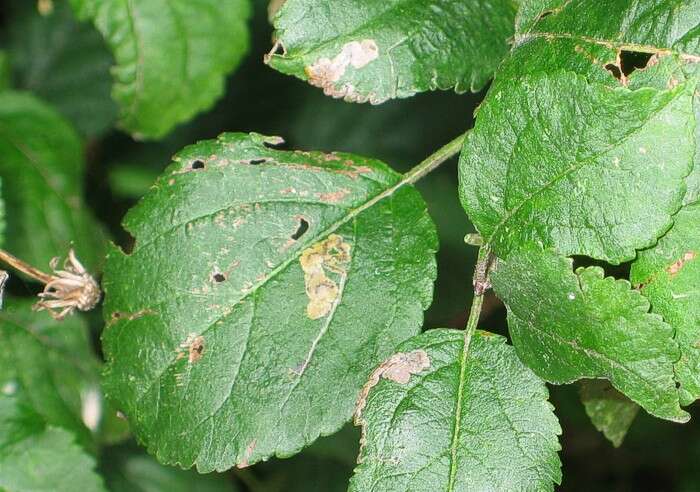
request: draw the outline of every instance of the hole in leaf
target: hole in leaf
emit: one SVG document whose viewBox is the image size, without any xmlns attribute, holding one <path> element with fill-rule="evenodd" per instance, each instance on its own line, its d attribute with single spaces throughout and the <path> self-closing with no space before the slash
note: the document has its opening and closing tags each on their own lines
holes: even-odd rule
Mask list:
<svg viewBox="0 0 700 492">
<path fill-rule="evenodd" d="M 618 80 L 622 80 L 622 72 L 618 66 L 612 63 L 609 63 L 605 65 L 605 69 L 612 73 L 613 76 Z"/>
<path fill-rule="evenodd" d="M 191 169 L 196 170 L 204 169 L 205 167 L 205 165 L 203 161 L 199 160 L 196 160 L 191 163 Z"/>
<path fill-rule="evenodd" d="M 296 240 L 297 240 L 306 233 L 309 228 L 309 222 L 304 219 L 305 218 L 300 218 L 299 226 L 298 227 L 296 231 L 291 237 L 291 239 Z"/>
<path fill-rule="evenodd" d="M 215 273 L 212 277 L 215 282 L 220 283 L 225 281 L 226 279 L 225 275 L 221 273 Z"/>
<path fill-rule="evenodd" d="M 653 55 L 650 53 L 622 50 L 619 57 L 622 74 L 628 76 L 636 70 L 643 69 L 647 67 Z"/>
<path fill-rule="evenodd" d="M 574 264 L 574 271 L 580 267 L 590 267 L 595 266 L 603 269 L 605 277 L 611 277 L 620 280 L 629 280 L 632 262 L 628 262 L 617 265 L 615 265 L 599 260 L 594 259 L 586 256 L 573 256 Z"/>
<path fill-rule="evenodd" d="M 251 159 L 249 162 L 250 165 L 258 165 L 267 162 L 267 159 L 265 158 L 261 158 L 257 159 Z"/>
</svg>

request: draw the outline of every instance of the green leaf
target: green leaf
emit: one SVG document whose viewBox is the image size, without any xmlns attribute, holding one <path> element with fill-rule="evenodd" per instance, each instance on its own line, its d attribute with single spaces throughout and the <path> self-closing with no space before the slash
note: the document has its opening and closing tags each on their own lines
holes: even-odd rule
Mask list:
<svg viewBox="0 0 700 492">
<path fill-rule="evenodd" d="M 564 0 L 520 0 L 515 22 L 515 29 L 517 34 L 521 35 L 529 31 L 543 17 L 552 14 L 554 10 L 562 4 Z"/>
<path fill-rule="evenodd" d="M 631 271 L 631 280 L 651 302 L 653 311 L 661 315 L 675 330 L 675 338 L 680 348 L 681 356 L 675 364 L 676 379 L 680 384 L 681 404 L 687 405 L 700 398 L 700 237 L 700 203 L 685 207 L 674 217 L 675 223 L 670 232 L 660 239 L 657 245 L 650 249 L 640 252 L 637 260 L 633 263 Z"/>
<path fill-rule="evenodd" d="M 95 460 L 73 442 L 73 436 L 66 430 L 46 425 L 39 415 L 16 395 L 8 395 L 5 388 L 0 396 L 0 489 L 14 492 L 33 492 L 38 491 L 73 492 L 77 490 L 85 492 L 102 492 L 106 490 L 101 479 L 94 471 Z"/>
<path fill-rule="evenodd" d="M 0 49 L 0 91 L 8 90 L 11 86 L 11 73 L 10 60 L 8 55 L 6 51 Z"/>
<path fill-rule="evenodd" d="M 529 76 L 496 86 L 479 110 L 476 126 L 465 144 L 460 161 L 460 195 L 464 206 L 480 233 L 501 258 L 521 246 L 534 242 L 545 248 L 553 248 L 566 255 L 585 255 L 615 263 L 633 259 L 637 248 L 649 246 L 670 227 L 673 215 L 681 205 L 685 191 L 684 179 L 690 171 L 695 150 L 692 88 L 684 85 L 670 91 L 610 89 L 590 84 L 584 78 L 565 72 Z"/>
<path fill-rule="evenodd" d="M 3 197 L 4 192 L 2 180 L 0 178 L 0 247 L 4 246 L 5 240 L 5 231 L 6 227 L 5 212 L 5 207 Z M 2 307 L 2 285 L 0 285 L 0 307 Z"/>
<path fill-rule="evenodd" d="M 104 459 L 105 479 L 110 492 L 235 492 L 239 490 L 230 477 L 215 474 L 201 475 L 193 471 L 184 471 L 176 468 L 163 466 L 151 457 L 134 449 L 120 448 L 116 450 L 108 452 Z"/>
<path fill-rule="evenodd" d="M 54 2 L 54 8 L 51 14 L 41 16 L 37 11 L 35 2 L 20 1 L 15 7 L 16 14 L 12 16 L 8 31 L 8 43 L 12 58 L 15 84 L 18 89 L 30 91 L 50 104 L 71 122 L 83 136 L 100 136 L 116 121 L 117 108 L 110 96 L 111 79 L 108 68 L 113 64 L 113 58 L 100 35 L 91 25 L 76 22 L 69 6 L 64 1 Z"/>
<path fill-rule="evenodd" d="M 73 7 L 81 19 L 91 19 L 104 37 L 114 54 L 116 65 L 112 70 L 114 81 L 112 95 L 120 107 L 120 125 L 136 138 L 160 138 L 169 132 L 175 125 L 187 121 L 199 112 L 209 109 L 224 92 L 225 77 L 239 64 L 248 48 L 247 20 L 250 14 L 249 0 L 151 0 L 147 2 L 126 2 L 119 0 L 72 0 Z"/>
<path fill-rule="evenodd" d="M 382 162 L 342 153 L 275 151 L 266 145 L 280 140 L 255 134 L 225 134 L 217 139 L 184 148 L 142 201 L 126 216 L 125 227 L 137 240 L 130 256 L 115 250 L 109 254 L 103 285 L 106 295 L 104 349 L 108 361 L 105 384 L 109 394 L 127 416 L 137 436 L 163 462 L 210 471 L 251 464 L 271 456 L 290 456 L 320 436 L 336 432 L 352 414 L 355 398 L 371 370 L 402 341 L 419 332 L 423 312 L 430 304 L 435 273 L 436 233 L 420 195 Z"/>
<path fill-rule="evenodd" d="M 97 431 L 102 418 L 102 398 L 99 385 L 100 364 L 92 350 L 87 327 L 81 316 L 72 316 L 60 323 L 43 314 L 37 314 L 31 310 L 32 301 L 9 298 L 0 314 L 0 388 L 21 388 L 24 397 L 47 424 L 65 428 L 76 435 L 82 445 L 91 445 L 93 438 L 86 424 L 90 425 L 92 431 Z"/>
<path fill-rule="evenodd" d="M 697 82 L 695 63 L 700 60 L 699 5 L 695 0 L 682 5 L 671 2 L 613 0 L 609 2 L 528 0 L 522 4 L 514 49 L 498 70 L 489 94 L 478 113 L 476 127 L 463 150 L 460 167 L 462 203 L 476 226 L 498 255 L 504 257 L 521 245 L 534 242 L 568 255 L 586 255 L 613 263 L 633 260 L 637 249 L 649 247 L 672 225 L 672 216 L 682 206 L 686 180 L 696 155 L 696 118 L 693 107 Z"/>
<path fill-rule="evenodd" d="M 649 301 L 630 286 L 628 281 L 605 277 L 600 267 L 579 268 L 572 273 L 573 260 L 531 247 L 520 252 L 507 261 L 500 261 L 492 276 L 495 291 L 508 307 L 509 329 L 516 351 L 525 364 L 546 381 L 557 384 L 565 384 L 584 378 L 591 379 L 606 378 L 613 386 L 654 416 L 684 423 L 690 416 L 679 407 L 679 397 L 674 380 L 673 365 L 681 355 L 673 337 L 673 329 L 663 321 L 659 315 L 649 313 Z"/>
<path fill-rule="evenodd" d="M 438 6 L 421 0 L 387 0 L 332 1 L 319 8 L 315 0 L 287 0 L 274 19 L 276 45 L 266 59 L 270 66 L 286 74 L 293 75 L 323 89 L 327 95 L 355 102 L 380 103 L 392 98 L 405 97 L 429 90 L 454 88 L 458 92 L 477 91 L 484 86 L 508 50 L 507 40 L 512 36 L 516 5 L 511 0 L 446 1 Z"/>
<path fill-rule="evenodd" d="M 0 93 L 0 162 L 0 176 L 3 180 L 3 197 L 5 202 L 7 227 L 5 247 L 27 262 L 45 270 L 53 257 L 65 255 L 72 245 L 83 264 L 93 269 L 101 263 L 104 247 L 104 233 L 85 206 L 82 195 L 84 164 L 80 139 L 68 123 L 51 108 L 28 94 L 7 91 Z"/>
<path fill-rule="evenodd" d="M 350 489 L 354 492 L 372 491 L 497 490 L 554 490 L 553 484 L 561 482 L 558 435 L 562 432 L 548 401 L 548 393 L 544 383 L 519 361 L 512 347 L 507 346 L 505 338 L 485 332 L 476 331 L 467 355 L 463 354 L 464 343 L 462 331 L 441 329 L 429 331 L 402 344 L 396 353 L 374 372 L 362 393 L 357 408 L 356 423 L 363 426 L 363 445 Z"/>
<path fill-rule="evenodd" d="M 639 406 L 613 388 L 608 381 L 601 380 L 582 381 L 581 390 L 581 398 L 586 412 L 593 424 L 615 447 L 619 447 L 622 443 L 639 410 Z"/>
</svg>

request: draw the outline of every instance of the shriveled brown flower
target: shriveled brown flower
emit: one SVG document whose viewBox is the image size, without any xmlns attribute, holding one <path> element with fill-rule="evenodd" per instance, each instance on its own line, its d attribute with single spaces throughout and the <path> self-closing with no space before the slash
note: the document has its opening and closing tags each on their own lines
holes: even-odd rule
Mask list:
<svg viewBox="0 0 700 492">
<path fill-rule="evenodd" d="M 47 310 L 54 319 L 61 320 L 73 313 L 76 309 L 82 311 L 89 311 L 97 305 L 101 297 L 101 290 L 94 278 L 90 275 L 76 257 L 75 252 L 71 249 L 63 264 L 63 269 L 58 269 L 60 258 L 55 258 L 51 261 L 50 266 L 53 272 L 43 291 L 39 296 L 41 300 L 34 305 L 34 309 L 38 311 Z"/>
</svg>

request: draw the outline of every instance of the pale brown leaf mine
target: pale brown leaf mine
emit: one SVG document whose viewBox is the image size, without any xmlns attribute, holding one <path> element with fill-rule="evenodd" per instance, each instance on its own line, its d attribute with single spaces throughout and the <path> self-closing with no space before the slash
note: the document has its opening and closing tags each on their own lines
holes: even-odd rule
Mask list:
<svg viewBox="0 0 700 492">
<path fill-rule="evenodd" d="M 313 320 L 319 319 L 329 314 L 340 294 L 340 289 L 337 283 L 326 275 L 326 270 L 336 273 L 344 277 L 347 273 L 347 266 L 351 258 L 350 251 L 351 247 L 349 243 L 344 242 L 342 237 L 336 234 L 331 234 L 326 240 L 318 243 L 305 250 L 300 257 L 301 268 L 304 272 L 305 288 L 309 301 L 307 307 L 307 316 Z"/>
</svg>

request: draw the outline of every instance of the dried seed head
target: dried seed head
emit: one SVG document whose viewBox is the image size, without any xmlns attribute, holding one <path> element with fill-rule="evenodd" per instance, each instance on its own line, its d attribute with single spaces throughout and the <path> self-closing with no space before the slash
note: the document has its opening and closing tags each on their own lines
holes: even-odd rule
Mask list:
<svg viewBox="0 0 700 492">
<path fill-rule="evenodd" d="M 33 308 L 38 311 L 47 310 L 54 319 L 61 320 L 72 313 L 77 309 L 81 311 L 89 311 L 97 305 L 101 297 L 101 291 L 99 286 L 92 276 L 88 273 L 76 257 L 74 252 L 71 248 L 63 265 L 63 269 L 58 269 L 60 258 L 54 258 L 50 263 L 53 273 L 50 280 L 46 285 L 43 292 L 39 294 L 40 300 Z"/>
</svg>

